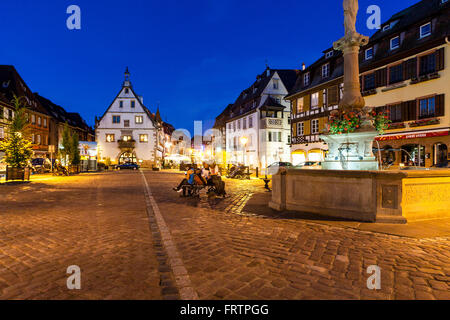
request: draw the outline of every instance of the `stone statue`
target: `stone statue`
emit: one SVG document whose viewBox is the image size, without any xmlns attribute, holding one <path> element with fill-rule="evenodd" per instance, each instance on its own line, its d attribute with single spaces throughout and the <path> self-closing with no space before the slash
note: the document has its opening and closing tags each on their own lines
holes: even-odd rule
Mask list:
<svg viewBox="0 0 450 320">
<path fill-rule="evenodd" d="M 356 21 L 357 15 L 359 8 L 358 4 L 358 0 L 344 0 L 343 4 L 344 10 L 344 16 L 345 34 L 352 34 L 356 33 Z"/>
</svg>

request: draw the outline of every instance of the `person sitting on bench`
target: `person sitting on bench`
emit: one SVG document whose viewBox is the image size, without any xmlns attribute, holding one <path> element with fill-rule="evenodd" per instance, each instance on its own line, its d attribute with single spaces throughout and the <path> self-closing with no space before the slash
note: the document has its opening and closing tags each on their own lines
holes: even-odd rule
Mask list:
<svg viewBox="0 0 450 320">
<path fill-rule="evenodd" d="M 185 177 L 176 188 L 173 188 L 173 190 L 179 192 L 183 191 L 184 196 L 185 194 L 185 188 L 183 188 L 183 186 L 188 185 L 193 185 L 194 183 L 194 177 L 195 175 L 194 170 L 195 169 L 191 168 L 187 171 L 186 175 L 186 179 Z"/>
</svg>

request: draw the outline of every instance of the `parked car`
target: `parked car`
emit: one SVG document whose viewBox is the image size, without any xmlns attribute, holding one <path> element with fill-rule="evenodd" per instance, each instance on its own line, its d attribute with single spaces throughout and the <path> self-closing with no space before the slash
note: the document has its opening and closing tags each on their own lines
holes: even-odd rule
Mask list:
<svg viewBox="0 0 450 320">
<path fill-rule="evenodd" d="M 321 162 L 309 161 L 308 161 L 301 165 L 301 168 L 306 169 L 320 169 L 322 164 Z"/>
<path fill-rule="evenodd" d="M 31 160 L 31 165 L 33 172 L 39 173 L 43 173 L 50 172 L 52 167 L 51 162 L 48 158 L 35 158 Z"/>
<path fill-rule="evenodd" d="M 123 164 L 117 165 L 116 168 L 118 170 L 128 169 L 137 170 L 141 167 L 140 166 L 134 163 L 125 163 Z"/>
<path fill-rule="evenodd" d="M 279 168 L 283 167 L 284 168 L 288 168 L 293 167 L 292 163 L 288 162 L 275 162 L 273 163 L 267 167 L 268 174 L 270 175 L 274 175 L 278 173 L 279 169 Z"/>
</svg>

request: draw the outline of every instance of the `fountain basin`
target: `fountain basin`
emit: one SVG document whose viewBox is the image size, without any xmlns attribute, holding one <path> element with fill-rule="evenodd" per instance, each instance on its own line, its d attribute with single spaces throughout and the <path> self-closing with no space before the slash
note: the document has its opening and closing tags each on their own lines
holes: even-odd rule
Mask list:
<svg viewBox="0 0 450 320">
<path fill-rule="evenodd" d="M 415 220 L 450 217 L 450 170 L 446 169 L 442 170 L 380 171 L 336 170 L 319 170 L 287 169 L 273 176 L 272 185 L 272 199 L 268 206 L 279 211 L 289 210 L 313 213 L 324 216 L 340 218 L 366 222 L 394 223 L 404 223 Z"/>
</svg>

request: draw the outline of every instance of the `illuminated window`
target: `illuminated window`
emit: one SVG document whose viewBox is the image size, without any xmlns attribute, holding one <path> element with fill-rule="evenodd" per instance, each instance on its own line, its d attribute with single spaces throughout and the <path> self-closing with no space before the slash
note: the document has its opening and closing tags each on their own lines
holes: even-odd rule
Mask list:
<svg viewBox="0 0 450 320">
<path fill-rule="evenodd" d="M 143 122 L 143 116 L 135 116 L 135 123 L 138 124 L 142 124 Z"/>
<path fill-rule="evenodd" d="M 139 137 L 139 141 L 142 142 L 148 142 L 148 135 L 146 134 L 140 134 Z"/>
<path fill-rule="evenodd" d="M 106 134 L 106 142 L 114 142 L 115 140 L 115 135 L 113 134 Z"/>
<path fill-rule="evenodd" d="M 319 93 L 317 92 L 312 94 L 311 95 L 311 107 L 318 107 L 319 103 Z"/>
<path fill-rule="evenodd" d="M 303 112 L 304 104 L 304 98 L 302 97 L 303 98 L 299 98 L 297 101 L 297 112 L 300 113 L 298 112 Z"/>
</svg>

